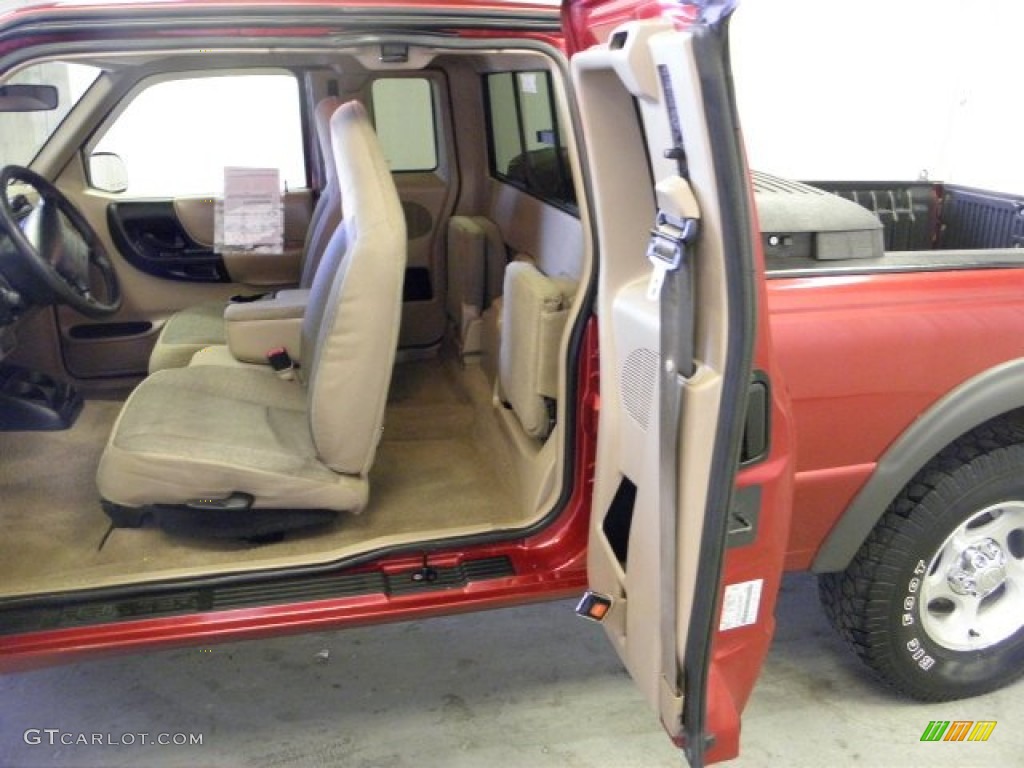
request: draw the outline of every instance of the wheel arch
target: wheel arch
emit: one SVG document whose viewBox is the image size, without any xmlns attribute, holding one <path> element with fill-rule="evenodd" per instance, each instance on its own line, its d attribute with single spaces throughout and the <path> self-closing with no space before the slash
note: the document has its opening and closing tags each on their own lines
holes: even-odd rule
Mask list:
<svg viewBox="0 0 1024 768">
<path fill-rule="evenodd" d="M 939 452 L 970 431 L 994 419 L 1010 417 L 1014 412 L 1024 410 L 1024 358 L 1007 362 L 976 375 L 947 394 L 921 415 L 885 452 L 872 475 L 842 515 L 821 546 L 811 566 L 813 572 L 824 573 L 844 570 L 897 495 Z"/>
</svg>

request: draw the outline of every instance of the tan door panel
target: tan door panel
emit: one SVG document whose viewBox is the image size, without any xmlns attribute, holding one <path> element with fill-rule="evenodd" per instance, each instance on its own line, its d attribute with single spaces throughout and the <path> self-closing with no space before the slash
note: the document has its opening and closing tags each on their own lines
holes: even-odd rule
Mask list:
<svg viewBox="0 0 1024 768">
<path fill-rule="evenodd" d="M 591 176 L 597 233 L 604 256 L 599 282 L 601 405 L 588 564 L 590 588 L 612 600 L 604 627 L 635 681 L 671 736 L 679 738 L 683 731 L 681 672 L 698 587 L 697 576 L 712 468 L 711 451 L 719 423 L 728 343 L 724 257 L 717 209 L 711 204 L 698 209 L 689 183 L 679 177 L 679 166 L 660 150 L 673 145 L 658 73 L 672 81 L 670 95 L 688 108 L 681 114 L 691 181 L 708 201 L 719 200 L 698 77 L 692 67 L 692 38 L 657 20 L 625 27 L 627 52 L 595 48 L 573 56 L 573 74 L 592 159 Z M 685 219 L 701 218 L 708 235 L 701 239 L 692 305 L 698 314 L 690 359 L 678 359 L 675 347 L 664 348 L 663 301 L 675 306 L 654 280 L 646 254 L 650 229 L 658 208 Z M 629 523 L 621 536 L 611 523 L 629 498 Z M 630 91 L 653 82 L 653 95 Z M 615 119 L 633 111 L 636 102 L 639 120 Z"/>
<path fill-rule="evenodd" d="M 284 251 L 280 254 L 234 252 L 224 254 L 223 258 L 226 269 L 233 282 L 254 286 L 269 286 L 297 284 L 300 278 L 304 244 L 312 213 L 313 204 L 311 191 L 305 189 L 287 192 L 283 197 L 284 213 Z M 174 199 L 174 210 L 182 227 L 192 239 L 199 243 L 212 246 L 215 240 L 215 200 L 209 197 L 188 197 Z"/>
<path fill-rule="evenodd" d="M 215 239 L 215 208 L 214 199 L 209 197 L 188 197 L 184 198 L 176 198 L 173 202 L 175 212 L 183 228 L 194 241 L 212 247 Z"/>
<path fill-rule="evenodd" d="M 395 173 L 394 177 L 406 218 L 408 237 L 407 286 L 400 337 L 400 347 L 423 347 L 437 343 L 444 333 L 445 321 L 443 287 L 443 261 L 444 233 L 449 213 L 451 190 L 447 182 L 435 173 Z"/>
<path fill-rule="evenodd" d="M 92 189 L 87 185 L 82 161 L 77 157 L 65 167 L 55 182 L 93 227 L 102 240 L 113 263 L 122 286 L 123 301 L 121 309 L 113 316 L 100 321 L 90 320 L 66 306 L 57 307 L 55 330 L 68 374 L 78 378 L 142 375 L 147 371 L 149 353 L 166 318 L 181 308 L 211 301 L 224 301 L 245 287 L 229 283 L 198 283 L 169 281 L 143 272 L 129 263 L 113 241 L 108 221 L 109 206 L 118 200 L 118 196 Z"/>
<path fill-rule="evenodd" d="M 123 304 L 118 313 L 101 321 L 91 320 L 66 307 L 57 307 L 55 329 L 68 373 L 77 378 L 143 375 L 147 369 L 149 354 L 164 323 L 171 314 L 184 308 L 208 302 L 225 302 L 231 295 L 251 291 L 254 285 L 292 285 L 298 280 L 301 245 L 310 216 L 312 196 L 308 190 L 291 191 L 286 198 L 286 238 L 299 244 L 296 255 L 260 257 L 269 259 L 253 275 L 254 282 L 194 282 L 168 279 L 146 273 L 127 260 L 112 237 L 109 219 L 110 206 L 120 201 L 119 196 L 90 189 L 86 183 L 82 163 L 77 160 L 68 164 L 57 180 L 57 185 L 88 220 L 104 242 L 122 284 Z M 196 242 L 213 245 L 213 207 L 209 197 L 205 206 L 198 197 L 196 205 L 173 206 L 183 228 Z M 263 283 L 255 280 L 273 274 L 282 279 Z"/>
</svg>

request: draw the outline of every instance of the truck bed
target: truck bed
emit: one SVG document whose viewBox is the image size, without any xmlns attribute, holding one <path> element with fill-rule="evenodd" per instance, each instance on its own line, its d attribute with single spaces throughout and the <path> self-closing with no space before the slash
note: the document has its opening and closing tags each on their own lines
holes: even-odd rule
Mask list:
<svg viewBox="0 0 1024 768">
<path fill-rule="evenodd" d="M 798 184 L 755 173 L 755 185 L 765 215 L 762 225 L 768 277 L 797 277 L 813 275 L 844 275 L 884 272 L 904 272 L 1018 268 L 1024 264 L 1024 196 L 992 192 L 942 183 L 878 181 L 860 182 L 817 181 Z M 830 236 L 835 237 L 837 228 L 844 236 L 863 235 L 863 230 L 852 231 L 847 204 L 834 199 L 826 209 L 821 198 L 807 192 L 822 190 L 874 214 L 874 227 L 881 223 L 881 237 L 872 254 L 863 248 L 853 249 L 859 257 L 837 259 L 814 247 L 813 238 L 820 238 L 832 219 Z M 793 221 L 801 221 L 790 211 L 814 204 L 829 214 L 821 219 L 819 232 L 793 230 Z M 786 216 L 771 215 L 782 209 Z"/>
<path fill-rule="evenodd" d="M 807 184 L 852 201 L 872 212 L 881 220 L 884 228 L 884 247 L 886 251 L 910 251 L 1024 248 L 1024 197 L 955 185 L 929 182 L 860 182 L 814 181 Z"/>
</svg>

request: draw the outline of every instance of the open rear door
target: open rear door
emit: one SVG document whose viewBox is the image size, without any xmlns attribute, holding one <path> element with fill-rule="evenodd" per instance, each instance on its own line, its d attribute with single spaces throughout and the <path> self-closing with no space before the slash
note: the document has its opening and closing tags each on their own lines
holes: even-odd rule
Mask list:
<svg viewBox="0 0 1024 768">
<path fill-rule="evenodd" d="M 598 278 L 601 407 L 588 565 L 591 590 L 580 603 L 580 613 L 601 621 L 629 671 L 693 767 L 737 755 L 740 717 L 769 645 L 787 535 L 791 487 L 788 406 L 771 361 L 760 247 L 728 68 L 727 32 L 732 3 L 633 7 L 619 0 L 567 0 L 563 13 L 584 150 Z"/>
</svg>

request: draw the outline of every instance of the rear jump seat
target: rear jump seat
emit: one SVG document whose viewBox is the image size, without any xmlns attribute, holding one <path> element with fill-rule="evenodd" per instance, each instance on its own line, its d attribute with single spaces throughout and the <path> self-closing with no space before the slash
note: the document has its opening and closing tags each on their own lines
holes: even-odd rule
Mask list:
<svg viewBox="0 0 1024 768">
<path fill-rule="evenodd" d="M 543 441 L 554 427 L 559 379 L 559 348 L 577 286 L 576 280 L 545 275 L 532 256 L 519 252 L 509 262 L 509 251 L 496 223 L 483 216 L 453 216 L 448 227 L 447 310 L 451 331 L 461 359 L 465 362 L 479 361 L 488 377 L 495 385 L 498 399 L 512 410 L 524 432 L 532 438 Z"/>
</svg>

